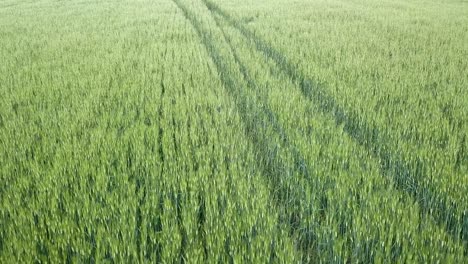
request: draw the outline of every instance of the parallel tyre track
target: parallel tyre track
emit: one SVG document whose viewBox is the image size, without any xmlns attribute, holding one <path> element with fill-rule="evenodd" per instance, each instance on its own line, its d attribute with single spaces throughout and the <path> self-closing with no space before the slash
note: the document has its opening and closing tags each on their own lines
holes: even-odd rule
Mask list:
<svg viewBox="0 0 468 264">
<path fill-rule="evenodd" d="M 305 160 L 295 146 L 291 143 L 274 113 L 266 104 L 260 107 L 254 103 L 242 92 L 242 88 L 236 87 L 236 80 L 231 76 L 222 56 L 217 48 L 213 43 L 209 34 L 204 31 L 203 27 L 192 12 L 178 0 L 173 0 L 183 13 L 186 18 L 192 25 L 200 38 L 216 68 L 219 74 L 219 78 L 231 98 L 232 97 L 240 114 L 245 126 L 245 133 L 255 147 L 256 153 L 261 158 L 259 164 L 263 173 L 268 179 L 272 186 L 279 186 L 274 195 L 276 206 L 286 208 L 291 199 L 300 199 L 297 197 L 288 197 L 291 193 L 287 190 L 292 186 L 286 186 L 281 184 L 281 177 L 297 174 L 305 178 L 310 178 L 309 172 Z M 270 127 L 281 143 L 293 157 L 295 161 L 292 166 L 286 165 L 280 157 L 279 152 L 275 143 L 270 141 L 268 137 L 262 129 L 266 126 Z M 247 89 L 256 90 L 256 85 L 254 81 L 248 73 L 246 66 L 242 64 L 229 41 L 225 39 L 229 45 L 234 57 L 235 62 L 247 84 Z M 290 228 L 289 232 L 291 236 L 299 232 L 294 214 L 292 214 L 286 219 L 280 218 L 279 220 L 281 225 Z M 302 245 L 299 249 L 303 254 L 313 249 L 311 247 L 315 241 L 301 241 L 308 244 L 306 246 Z"/>
<path fill-rule="evenodd" d="M 217 5 L 209 0 L 202 0 L 210 11 L 219 15 L 229 24 L 238 30 L 247 40 L 251 41 L 259 52 L 265 57 L 274 61 L 278 68 L 289 77 L 292 82 L 297 84 L 304 97 L 316 104 L 324 114 L 331 114 L 337 124 L 344 124 L 343 130 L 356 142 L 363 147 L 379 161 L 381 175 L 392 177 L 396 188 L 409 194 L 417 201 L 423 213 L 427 216 L 431 217 L 456 240 L 461 241 L 464 245 L 465 255 L 468 255 L 468 210 L 465 205 L 457 204 L 436 192 L 433 187 L 425 186 L 420 180 L 424 175 L 423 162 L 419 161 L 411 165 L 404 161 L 398 153 L 392 152 L 388 146 L 389 138 L 385 135 L 385 131 L 365 121 L 356 114 L 343 108 L 336 101 L 319 83 L 309 78 L 284 55 L 254 33 Z"/>
</svg>

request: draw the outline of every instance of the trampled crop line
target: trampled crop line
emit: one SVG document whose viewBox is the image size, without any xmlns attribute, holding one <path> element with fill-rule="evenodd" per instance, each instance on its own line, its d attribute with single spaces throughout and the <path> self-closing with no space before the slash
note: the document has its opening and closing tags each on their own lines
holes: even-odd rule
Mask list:
<svg viewBox="0 0 468 264">
<path fill-rule="evenodd" d="M 263 106 L 263 111 L 267 116 L 275 130 L 279 135 L 283 142 L 291 147 L 290 151 L 293 157 L 294 161 L 294 169 L 300 172 L 301 175 L 307 179 L 315 179 L 310 177 L 308 166 L 306 161 L 297 148 L 294 144 L 290 142 L 286 133 L 280 124 L 275 114 L 267 105 L 267 99 L 257 94 L 257 96 L 262 102 L 266 102 Z M 221 31 L 230 49 L 236 63 L 239 67 L 244 79 L 250 89 L 257 89 L 257 86 L 255 82 L 251 77 L 247 68 L 242 62 L 233 44 L 231 39 L 220 25 L 217 18 L 215 16 L 214 19 L 217 26 Z M 303 250 L 308 251 L 310 246 L 314 241 L 308 241 L 311 239 L 308 237 L 301 237 L 299 240 L 299 244 Z M 327 199 L 325 192 L 325 189 L 323 189 L 321 194 L 316 195 L 322 195 L 318 198 L 322 201 Z M 296 232 L 299 227 L 292 225 L 291 227 L 291 231 Z M 291 221 L 291 219 L 289 222 L 294 224 L 295 220 Z M 306 259 L 307 255 L 302 258 Z M 321 208 L 324 210 L 326 208 Z"/>
<path fill-rule="evenodd" d="M 162 123 L 164 107 L 165 88 L 166 89 L 164 82 L 164 74 L 161 74 L 160 86 L 161 90 L 160 94 L 159 105 L 157 112 L 158 114 L 156 122 L 159 127 L 158 131 L 157 144 L 157 148 L 156 150 L 159 156 L 159 159 L 161 163 L 159 173 L 161 179 L 164 173 L 165 165 L 165 155 L 163 145 L 163 137 L 164 131 L 162 127 Z M 151 253 L 148 252 L 154 252 L 156 259 L 156 263 L 162 262 L 161 258 L 163 249 L 161 243 L 157 239 L 156 245 L 152 246 L 151 243 L 147 243 L 147 257 L 150 257 Z M 156 223 L 154 223 L 154 232 L 162 232 L 161 216 L 164 210 L 163 203 L 163 197 L 160 195 L 159 200 L 158 210 L 159 208 L 159 214 L 156 219 Z M 145 200 L 146 198 L 146 190 L 145 192 Z M 167 55 L 167 49 L 166 52 Z"/>
<path fill-rule="evenodd" d="M 323 113 L 332 115 L 337 124 L 344 124 L 343 130 L 360 145 L 364 147 L 379 160 L 381 173 L 392 177 L 397 188 L 410 194 L 419 204 L 422 211 L 427 215 L 431 216 L 456 240 L 463 241 L 466 255 L 468 254 L 468 209 L 436 193 L 433 188 L 424 186 L 418 179 L 423 176 L 422 161 L 415 164 L 416 169 L 412 169 L 409 165 L 405 163 L 399 155 L 390 151 L 387 144 L 389 140 L 382 130 L 366 122 L 354 113 L 347 111 L 337 103 L 335 99 L 324 90 L 318 83 L 307 77 L 282 54 L 239 22 L 228 13 L 209 0 L 202 0 L 209 10 L 218 14 L 241 33 L 245 38 L 253 42 L 257 50 L 266 57 L 273 60 L 281 71 L 285 73 L 293 82 L 297 83 L 303 95 L 310 100 L 317 104 Z M 464 213 L 457 215 L 461 208 Z M 430 210 L 435 206 L 437 210 Z"/>
<path fill-rule="evenodd" d="M 291 146 L 291 150 L 294 160 L 298 161 L 300 165 L 296 165 L 296 169 L 302 173 L 306 178 L 310 178 L 308 167 L 306 162 L 296 147 L 290 141 L 286 133 L 280 123 L 275 113 L 268 107 L 267 103 L 264 103 L 262 109 L 267 117 L 274 129 L 279 135 L 282 141 L 287 145 Z M 257 89 L 257 85 L 251 77 L 247 68 L 242 62 L 236 50 L 233 46 L 232 41 L 219 24 L 216 18 L 214 18 L 217 26 L 221 31 L 230 49 L 234 59 L 237 65 L 239 65 L 240 71 L 249 88 L 253 90 Z M 257 94 L 258 99 L 262 101 L 262 102 L 267 102 L 267 99 Z"/>
<path fill-rule="evenodd" d="M 235 90 L 237 90 L 234 79 L 228 74 L 226 66 L 222 62 L 223 60 L 217 49 L 204 33 L 201 25 L 190 13 L 190 11 L 177 0 L 173 0 L 183 12 L 187 20 L 190 21 L 197 32 L 209 54 L 217 69 L 220 74 L 220 78 L 223 84 L 227 89 L 228 93 L 232 96 L 241 99 L 235 101 L 240 113 L 244 119 L 242 120 L 248 120 L 247 129 L 249 135 L 259 138 L 259 136 L 254 132 L 259 132 L 252 118 L 247 117 L 244 109 L 253 107 L 252 104 L 247 105 L 246 96 Z M 270 124 L 274 130 L 285 144 L 289 144 L 289 140 L 285 134 L 280 124 L 278 124 L 276 118 L 271 110 L 263 106 L 263 109 L 255 111 L 256 115 L 264 115 L 268 117 L 262 120 L 270 120 Z M 248 82 L 249 88 L 253 88 L 255 85 L 251 79 L 245 75 L 243 76 L 248 78 L 245 80 Z M 245 74 L 246 69 L 236 58 L 236 62 L 241 67 L 241 71 Z M 306 172 L 308 176 L 308 172 Z"/>
<path fill-rule="evenodd" d="M 145 260 L 149 260 L 147 254 L 142 254 L 142 231 L 141 233 L 142 227 L 143 217 L 142 209 L 146 203 L 147 197 L 147 184 L 146 179 L 142 179 L 140 175 L 147 175 L 145 174 L 138 173 L 135 177 L 135 194 L 138 198 L 136 210 L 136 223 L 135 228 L 136 244 L 138 255 L 138 259 L 141 263 Z M 161 166 L 160 175 L 162 175 L 164 166 L 164 153 L 162 140 L 163 134 L 163 130 L 161 126 L 161 122 L 162 118 L 165 92 L 164 79 L 163 81 L 164 76 L 162 74 L 161 78 L 160 89 L 161 87 L 160 100 L 160 104 L 159 104 L 157 120 L 156 121 L 159 126 L 158 133 L 157 151 L 160 156 Z M 129 157 L 127 157 L 127 167 L 132 170 L 133 162 L 132 158 L 130 155 L 134 152 L 129 150 L 128 153 Z M 142 191 L 143 192 L 142 197 L 138 197 Z M 158 249 L 161 245 L 157 245 Z"/>
<path fill-rule="evenodd" d="M 248 137 L 255 146 L 256 151 L 262 159 L 261 165 L 264 175 L 274 182 L 273 186 L 280 186 L 278 196 L 274 195 L 277 201 L 277 206 L 288 206 L 288 186 L 280 185 L 280 179 L 286 175 L 291 175 L 295 172 L 300 174 L 303 177 L 309 178 L 309 173 L 304 159 L 296 148 L 288 139 L 277 119 L 274 113 L 266 105 L 259 109 L 257 105 L 248 100 L 248 97 L 242 93 L 242 89 L 236 88 L 236 83 L 229 71 L 223 59 L 215 45 L 213 44 L 209 35 L 205 33 L 201 24 L 190 11 L 190 10 L 177 0 L 173 0 L 182 11 L 187 20 L 191 23 L 201 40 L 218 71 L 220 80 L 228 93 L 233 99 L 245 125 L 245 132 Z M 295 159 L 294 166 L 287 166 L 283 161 L 278 154 L 277 145 L 270 141 L 268 137 L 261 129 L 265 126 L 269 126 L 280 139 L 282 144 L 289 150 Z M 247 69 L 240 61 L 236 54 L 235 59 L 250 89 L 255 89 L 256 85 L 247 73 Z M 288 219 L 280 219 L 281 222 L 293 232 L 297 231 L 297 220 L 292 217 Z M 309 241 L 311 245 L 313 241 Z M 302 248 L 298 250 L 306 250 Z"/>
<path fill-rule="evenodd" d="M 164 164 L 165 160 L 165 156 L 162 141 L 163 134 L 164 132 L 161 123 L 163 111 L 163 107 L 164 101 L 163 101 L 165 93 L 165 89 L 163 77 L 161 77 L 161 87 L 160 104 L 158 109 L 158 113 L 157 124 L 159 125 L 158 136 L 158 153 L 160 157 L 161 165 L 161 175 L 163 172 Z"/>
<path fill-rule="evenodd" d="M 175 204 L 177 224 L 181 237 L 181 241 L 179 251 L 179 259 L 181 264 L 185 264 L 185 255 L 187 250 L 188 238 L 187 231 L 184 226 L 183 221 L 184 221 L 182 213 L 182 206 L 183 198 L 176 194 L 177 195 L 172 194 L 171 200 L 176 203 Z M 171 128 L 172 134 L 171 138 L 173 143 L 172 147 L 175 153 L 175 156 L 177 161 L 180 154 L 180 148 L 176 138 L 176 132 L 179 127 L 178 123 L 176 122 L 174 117 L 174 113 L 172 112 L 171 122 L 172 126 Z"/>
</svg>

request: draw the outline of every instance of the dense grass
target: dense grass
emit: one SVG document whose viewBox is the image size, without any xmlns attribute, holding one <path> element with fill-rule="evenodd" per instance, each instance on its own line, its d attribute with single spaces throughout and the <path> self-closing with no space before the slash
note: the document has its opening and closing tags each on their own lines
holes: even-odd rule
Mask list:
<svg viewBox="0 0 468 264">
<path fill-rule="evenodd" d="M 468 186 L 467 121 L 468 47 L 468 7 L 465 2 L 397 1 L 246 1 L 214 0 L 62 1 L 0 1 L 0 213 L 0 263 L 57 262 L 89 262 L 298 263 L 370 263 L 374 262 L 461 263 L 468 261 Z"/>
</svg>

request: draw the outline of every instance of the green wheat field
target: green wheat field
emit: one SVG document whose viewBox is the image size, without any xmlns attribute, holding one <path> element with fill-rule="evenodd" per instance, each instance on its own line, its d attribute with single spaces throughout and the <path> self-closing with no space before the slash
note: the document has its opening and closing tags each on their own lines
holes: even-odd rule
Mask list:
<svg viewBox="0 0 468 264">
<path fill-rule="evenodd" d="M 408 263 L 468 263 L 468 1 L 457 0 L 67 0 L 0 0 L 0 263 Z"/>
</svg>

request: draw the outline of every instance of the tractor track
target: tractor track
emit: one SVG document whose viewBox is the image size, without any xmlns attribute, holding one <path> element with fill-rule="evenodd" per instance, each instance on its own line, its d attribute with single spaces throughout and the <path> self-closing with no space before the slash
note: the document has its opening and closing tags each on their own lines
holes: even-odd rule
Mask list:
<svg viewBox="0 0 468 264">
<path fill-rule="evenodd" d="M 211 12 L 219 15 L 230 25 L 238 30 L 247 40 L 252 42 L 256 49 L 266 58 L 274 61 L 280 71 L 287 75 L 292 82 L 297 85 L 304 97 L 316 104 L 323 113 L 331 115 L 335 121 L 337 125 L 343 125 L 343 129 L 358 145 L 362 146 L 379 161 L 381 175 L 391 177 L 397 189 L 407 193 L 418 203 L 424 215 L 431 217 L 457 241 L 464 243 L 465 255 L 468 255 L 468 209 L 442 196 L 433 187 L 425 186 L 419 179 L 424 178 L 423 162 L 419 161 L 411 165 L 404 161 L 399 154 L 391 151 L 387 142 L 391 140 L 385 135 L 385 131 L 363 120 L 356 114 L 343 108 L 336 101 L 320 84 L 304 75 L 299 68 L 290 62 L 288 58 L 274 48 L 214 3 L 208 0 L 201 0 Z"/>
<path fill-rule="evenodd" d="M 219 74 L 219 77 L 229 96 L 232 97 L 244 123 L 245 133 L 255 148 L 255 152 L 260 158 L 259 164 L 264 176 L 266 176 L 271 186 L 280 186 L 273 193 L 276 206 L 283 207 L 287 207 L 291 199 L 300 199 L 297 197 L 291 197 L 290 186 L 281 183 L 281 178 L 298 174 L 305 178 L 310 178 L 309 172 L 305 160 L 295 146 L 291 143 L 273 111 L 265 104 L 261 108 L 236 86 L 236 82 L 235 77 L 232 77 L 222 56 L 201 24 L 192 12 L 178 0 L 173 0 L 183 13 L 185 17 L 192 25 L 200 38 L 216 68 Z M 246 67 L 240 60 L 236 54 L 231 43 L 226 39 L 234 57 L 235 64 L 238 66 L 242 76 L 246 82 L 249 89 L 256 90 L 256 85 L 254 81 L 250 76 Z M 299 220 L 296 215 L 292 214 L 285 218 L 287 219 L 279 218 L 280 224 L 288 228 L 289 234 L 292 235 L 299 231 Z M 281 148 L 287 149 L 284 151 L 292 155 L 295 161 L 292 166 L 286 165 L 280 157 Z M 265 127 L 270 128 L 274 134 L 279 140 L 281 147 L 271 141 L 265 131 Z M 311 246 L 316 242 L 308 240 L 306 246 L 301 245 L 298 249 L 305 253 L 311 250 Z M 260 100 L 263 98 L 256 98 Z"/>
</svg>

